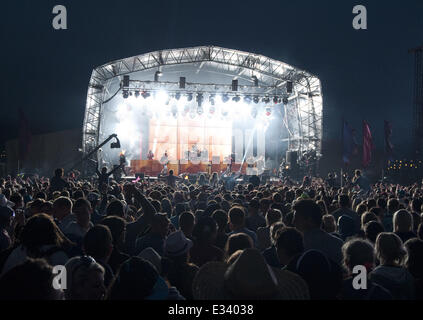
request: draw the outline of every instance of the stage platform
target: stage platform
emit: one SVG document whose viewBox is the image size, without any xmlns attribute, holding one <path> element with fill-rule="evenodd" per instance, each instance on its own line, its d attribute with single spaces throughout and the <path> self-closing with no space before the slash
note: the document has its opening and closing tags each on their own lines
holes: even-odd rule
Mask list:
<svg viewBox="0 0 423 320">
<path fill-rule="evenodd" d="M 195 174 L 205 172 L 211 174 L 214 172 L 220 173 L 226 171 L 229 165 L 224 163 L 215 164 L 210 161 L 203 162 L 198 161 L 194 162 L 181 160 L 182 161 L 174 161 L 170 162 L 167 166 L 168 170 L 173 170 L 176 176 L 184 173 L 191 174 Z M 162 171 L 165 166 L 156 160 L 131 160 L 130 165 L 130 169 L 133 174 L 137 174 L 141 173 L 147 176 L 158 176 Z M 245 163 L 241 166 L 241 164 L 232 164 L 232 172 L 237 172 L 241 169 L 242 174 L 247 174 L 247 169 L 248 165 Z"/>
</svg>

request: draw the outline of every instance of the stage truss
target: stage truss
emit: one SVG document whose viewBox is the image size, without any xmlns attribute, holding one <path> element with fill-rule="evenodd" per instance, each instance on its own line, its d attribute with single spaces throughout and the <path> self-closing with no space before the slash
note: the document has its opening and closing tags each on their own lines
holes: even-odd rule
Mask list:
<svg viewBox="0 0 423 320">
<path fill-rule="evenodd" d="M 186 86 L 182 91 L 179 87 L 177 80 L 180 76 L 174 75 L 175 81 L 132 81 L 128 90 L 147 90 L 152 91 L 162 89 L 172 92 L 206 92 L 210 94 L 224 94 L 268 98 L 271 106 L 273 96 L 283 97 L 284 118 L 281 125 L 285 126 L 289 133 L 288 142 L 288 151 L 298 151 L 302 153 L 315 151 L 318 156 L 321 152 L 322 130 L 322 114 L 323 104 L 320 80 L 315 76 L 307 72 L 293 67 L 285 63 L 271 59 L 261 55 L 212 46 L 204 46 L 181 49 L 163 50 L 115 61 L 96 68 L 93 72 L 89 84 L 83 131 L 83 151 L 86 156 L 101 143 L 100 139 L 102 113 L 103 105 L 112 99 L 123 89 L 122 82 L 125 75 L 156 72 L 158 70 L 165 73 L 167 67 L 176 66 L 194 66 L 197 74 L 207 67 L 212 68 L 216 74 L 219 73 L 227 77 L 240 80 L 239 88 L 237 92 L 230 91 L 231 83 L 210 83 L 210 81 L 191 83 L 188 75 Z M 287 85 L 288 81 L 293 83 L 292 92 L 288 92 Z M 117 92 L 113 90 L 116 86 L 120 88 Z"/>
</svg>

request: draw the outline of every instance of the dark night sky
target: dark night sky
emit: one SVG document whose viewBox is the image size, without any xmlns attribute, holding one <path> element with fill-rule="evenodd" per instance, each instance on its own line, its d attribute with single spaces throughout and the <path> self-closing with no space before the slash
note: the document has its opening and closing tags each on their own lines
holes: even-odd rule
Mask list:
<svg viewBox="0 0 423 320">
<path fill-rule="evenodd" d="M 23 0 L 19 1 L 6 0 L 1 2 L 1 74 L 0 143 L 17 135 L 18 107 L 22 108 L 29 119 L 32 133 L 46 132 L 82 127 L 88 82 L 93 68 L 113 60 L 161 49 L 208 45 L 213 45 L 257 53 L 285 62 L 315 74 L 322 80 L 325 114 L 325 136 L 336 139 L 340 137 L 342 116 L 348 119 L 361 135 L 361 123 L 364 118 L 372 125 L 376 144 L 381 145 L 383 140 L 383 119 L 393 121 L 394 136 L 393 141 L 396 146 L 405 146 L 411 135 L 412 115 L 413 58 L 407 50 L 423 43 L 423 1 L 358 1 L 308 0 L 286 1 L 279 0 L 243 1 L 122 0 L 118 1 Z M 357 31 L 352 28 L 352 7 L 358 4 L 366 5 L 368 12 L 368 31 Z M 52 28 L 52 8 L 59 3 L 68 8 L 68 30 L 56 31 Z"/>
</svg>

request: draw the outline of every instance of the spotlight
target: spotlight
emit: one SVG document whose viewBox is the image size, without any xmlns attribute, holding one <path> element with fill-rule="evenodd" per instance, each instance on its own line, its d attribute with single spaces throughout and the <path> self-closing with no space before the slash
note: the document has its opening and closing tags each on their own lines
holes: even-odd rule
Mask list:
<svg viewBox="0 0 423 320">
<path fill-rule="evenodd" d="M 146 98 L 150 97 L 150 93 L 145 91 L 144 90 L 141 94 L 144 99 L 148 99 Z"/>
<path fill-rule="evenodd" d="M 175 94 L 175 99 L 179 101 L 181 97 L 181 95 L 179 92 Z"/>
<path fill-rule="evenodd" d="M 164 74 L 159 70 L 160 71 L 156 71 L 154 79 L 155 82 L 158 82 L 159 78 L 160 77 Z"/>
<path fill-rule="evenodd" d="M 245 96 L 244 99 L 245 103 L 249 104 L 250 102 L 251 104 L 252 98 L 252 97 L 248 95 L 249 96 Z"/>
<path fill-rule="evenodd" d="M 128 99 L 129 95 L 129 92 L 126 90 L 124 90 L 123 93 L 123 97 L 124 99 Z"/>
<path fill-rule="evenodd" d="M 289 102 L 287 97 L 284 97 L 283 100 L 283 104 L 285 105 L 289 104 L 287 103 Z"/>
<path fill-rule="evenodd" d="M 187 99 L 190 103 L 193 99 L 193 94 L 192 93 L 188 93 L 187 98 Z"/>
<path fill-rule="evenodd" d="M 266 110 L 266 116 L 270 117 L 269 116 L 272 114 L 272 111 L 270 107 L 267 107 Z"/>
<path fill-rule="evenodd" d="M 214 95 L 210 95 L 209 100 L 210 104 L 213 106 L 215 105 L 215 96 Z"/>
<path fill-rule="evenodd" d="M 235 98 L 234 96 L 232 100 L 235 102 L 238 102 L 242 99 L 238 96 L 235 96 Z"/>
<path fill-rule="evenodd" d="M 196 100 L 198 104 L 199 107 L 201 107 L 203 102 L 203 94 L 201 93 L 199 93 L 196 98 Z"/>
<path fill-rule="evenodd" d="M 278 104 L 279 100 L 279 99 L 276 95 L 273 99 L 274 104 Z"/>
<path fill-rule="evenodd" d="M 222 95 L 222 102 L 225 103 L 229 101 L 229 98 L 227 94 L 223 94 L 225 95 Z"/>
<path fill-rule="evenodd" d="M 137 89 L 135 92 L 135 96 L 137 99 L 140 95 L 140 93 Z"/>
<path fill-rule="evenodd" d="M 254 75 L 250 78 L 253 80 L 255 88 L 256 87 L 258 87 L 258 78 Z"/>
<path fill-rule="evenodd" d="M 260 98 L 257 96 L 255 96 L 253 100 L 255 104 L 258 104 L 260 102 Z"/>
<path fill-rule="evenodd" d="M 267 104 L 270 102 L 270 99 L 267 95 L 264 99 L 263 97 L 263 102 Z"/>
</svg>

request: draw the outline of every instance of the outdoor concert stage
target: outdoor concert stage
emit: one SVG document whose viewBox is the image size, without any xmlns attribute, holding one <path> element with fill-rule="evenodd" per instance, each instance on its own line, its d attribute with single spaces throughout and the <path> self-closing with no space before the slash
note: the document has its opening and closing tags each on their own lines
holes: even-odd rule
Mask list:
<svg viewBox="0 0 423 320">
<path fill-rule="evenodd" d="M 98 163 L 111 168 L 121 162 L 120 154 L 124 152 L 126 164 L 132 175 L 139 173 L 154 177 L 164 170 L 174 170 L 175 174 L 204 172 L 209 173 L 226 171 L 230 165 L 230 171 L 240 171 L 244 174 L 261 174 L 264 170 L 273 171 L 279 168 L 288 151 L 294 151 L 301 155 L 311 151 L 320 155 L 322 134 L 322 101 L 320 80 L 312 74 L 275 60 L 260 55 L 211 46 L 158 51 L 112 62 L 97 68 L 93 71 L 89 86 L 83 132 L 83 152 L 91 161 L 86 161 L 87 166 Z M 118 138 L 112 149 L 104 143 L 113 133 Z"/>
</svg>

